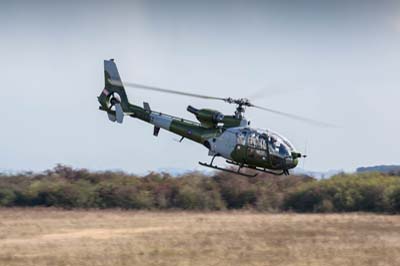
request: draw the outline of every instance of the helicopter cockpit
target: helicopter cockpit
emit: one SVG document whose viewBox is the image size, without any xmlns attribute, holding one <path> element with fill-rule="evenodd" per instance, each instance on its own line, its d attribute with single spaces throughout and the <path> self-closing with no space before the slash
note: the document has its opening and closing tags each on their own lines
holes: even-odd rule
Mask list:
<svg viewBox="0 0 400 266">
<path fill-rule="evenodd" d="M 277 133 L 269 130 L 252 129 L 248 128 L 244 128 L 238 132 L 237 137 L 237 144 L 246 146 L 254 151 L 257 155 L 261 156 L 265 156 L 268 147 L 269 154 L 277 156 L 284 158 L 291 157 L 291 155 L 295 150 L 294 146 L 285 138 Z"/>
<path fill-rule="evenodd" d="M 291 153 L 295 151 L 294 146 L 285 138 L 277 133 L 270 131 L 268 131 L 267 135 L 268 133 L 269 138 L 268 140 L 270 152 L 272 151 L 272 153 L 276 153 L 283 157 L 286 157 L 291 155 Z"/>
</svg>

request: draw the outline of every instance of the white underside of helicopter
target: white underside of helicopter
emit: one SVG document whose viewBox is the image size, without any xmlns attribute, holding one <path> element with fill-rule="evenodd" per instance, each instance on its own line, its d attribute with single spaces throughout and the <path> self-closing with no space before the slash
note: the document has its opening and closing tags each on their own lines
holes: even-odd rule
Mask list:
<svg viewBox="0 0 400 266">
<path fill-rule="evenodd" d="M 157 127 L 162 128 L 168 130 L 170 129 L 171 124 L 173 120 L 173 118 L 169 116 L 154 112 L 153 111 L 150 115 L 150 123 L 156 126 Z"/>
</svg>

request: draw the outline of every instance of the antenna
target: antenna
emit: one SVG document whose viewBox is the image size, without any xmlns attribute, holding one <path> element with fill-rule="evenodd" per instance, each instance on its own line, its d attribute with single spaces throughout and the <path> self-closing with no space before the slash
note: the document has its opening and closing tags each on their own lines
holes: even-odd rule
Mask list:
<svg viewBox="0 0 400 266">
<path fill-rule="evenodd" d="M 308 141 L 306 138 L 305 143 L 304 152 L 302 166 L 303 170 L 305 170 L 305 164 L 307 156 L 307 149 L 308 145 Z"/>
</svg>

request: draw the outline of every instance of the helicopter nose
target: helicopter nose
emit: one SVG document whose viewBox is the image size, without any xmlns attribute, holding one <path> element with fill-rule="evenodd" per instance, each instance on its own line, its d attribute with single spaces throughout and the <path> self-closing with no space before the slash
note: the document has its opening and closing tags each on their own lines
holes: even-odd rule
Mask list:
<svg viewBox="0 0 400 266">
<path fill-rule="evenodd" d="M 298 158 L 299 158 L 298 154 L 292 154 L 292 156 L 291 157 L 287 157 L 286 161 L 286 165 L 288 169 L 290 169 L 295 168 L 298 164 Z"/>
<path fill-rule="evenodd" d="M 289 169 L 295 168 L 298 164 L 298 159 L 291 158 L 287 158 L 286 161 L 286 168 Z"/>
<path fill-rule="evenodd" d="M 297 159 L 293 159 L 292 163 L 292 167 L 290 168 L 295 168 L 298 164 L 298 159 L 296 158 Z"/>
</svg>

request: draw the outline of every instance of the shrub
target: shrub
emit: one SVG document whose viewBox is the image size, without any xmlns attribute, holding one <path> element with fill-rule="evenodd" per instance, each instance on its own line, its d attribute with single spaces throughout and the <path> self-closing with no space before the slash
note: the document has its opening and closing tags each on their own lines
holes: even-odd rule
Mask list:
<svg viewBox="0 0 400 266">
<path fill-rule="evenodd" d="M 368 173 L 366 174 L 355 174 L 351 175 L 341 174 L 330 179 L 317 181 L 309 184 L 299 186 L 296 190 L 286 195 L 285 202 L 285 209 L 292 209 L 299 212 L 328 211 L 356 211 L 379 212 L 384 212 L 396 210 L 396 194 L 393 190 L 393 195 L 387 192 L 390 188 L 400 186 L 400 179 L 396 176 L 392 176 L 376 173 Z"/>
<path fill-rule="evenodd" d="M 389 192 L 388 190 L 387 197 L 387 205 L 388 203 L 387 209 L 391 212 L 396 213 L 400 213 L 400 186 L 398 186 L 391 188 Z"/>
<path fill-rule="evenodd" d="M 16 195 L 13 189 L 9 188 L 0 188 L 0 206 L 10 206 L 14 205 L 14 202 L 16 198 Z"/>
<path fill-rule="evenodd" d="M 358 211 L 400 213 L 400 177 L 394 173 L 388 174 L 371 173 L 357 174 L 340 174 L 329 179 L 319 180 L 304 176 L 274 176 L 262 173 L 253 178 L 249 178 L 228 173 L 218 172 L 212 176 L 205 175 L 198 172 L 189 173 L 176 177 L 163 173 L 151 173 L 143 177 L 128 174 L 121 172 L 91 172 L 85 169 L 76 169 L 58 164 L 54 169 L 40 173 L 24 173 L 12 175 L 0 175 L 0 206 L 54 206 L 66 208 L 113 208 L 136 209 L 165 209 L 216 210 L 249 208 L 261 211 L 276 211 L 291 210 L 301 212 L 337 212 Z"/>
</svg>

